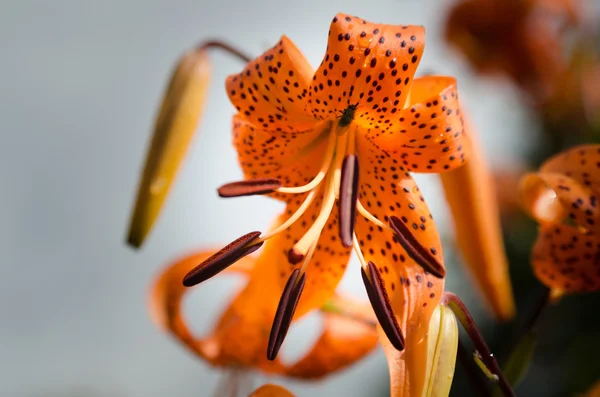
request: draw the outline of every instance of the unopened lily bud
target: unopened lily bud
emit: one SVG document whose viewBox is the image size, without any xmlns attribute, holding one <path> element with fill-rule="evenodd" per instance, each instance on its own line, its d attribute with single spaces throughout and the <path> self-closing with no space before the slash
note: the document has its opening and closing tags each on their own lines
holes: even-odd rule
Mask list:
<svg viewBox="0 0 600 397">
<path fill-rule="evenodd" d="M 127 239 L 128 244 L 136 248 L 140 247 L 153 225 L 161 209 L 182 161 L 185 156 L 201 115 L 206 96 L 210 74 L 210 63 L 205 49 L 196 49 L 188 52 L 181 57 L 172 75 L 166 91 L 156 120 L 151 144 L 147 156 Z"/>
<path fill-rule="evenodd" d="M 438 305 L 433 313 L 429 325 L 427 368 L 427 383 L 423 393 L 423 397 L 447 397 L 450 391 L 454 374 L 457 353 L 459 332 L 455 316 L 451 309 L 444 305 Z"/>
</svg>

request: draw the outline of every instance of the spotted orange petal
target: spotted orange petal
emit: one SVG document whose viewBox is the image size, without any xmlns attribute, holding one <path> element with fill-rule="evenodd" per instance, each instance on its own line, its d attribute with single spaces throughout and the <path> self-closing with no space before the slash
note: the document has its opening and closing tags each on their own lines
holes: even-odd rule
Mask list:
<svg viewBox="0 0 600 397">
<path fill-rule="evenodd" d="M 286 375 L 303 378 L 320 378 L 333 372 L 345 368 L 359 360 L 369 353 L 376 347 L 378 340 L 376 329 L 376 319 L 369 303 L 346 297 L 336 295 L 327 306 L 334 310 L 323 312 L 323 332 L 309 352 L 295 364 L 285 370 Z"/>
<path fill-rule="evenodd" d="M 453 77 L 435 76 L 430 76 L 415 79 L 411 88 L 409 101 L 406 108 L 397 113 L 392 119 L 393 123 L 378 129 L 371 129 L 369 133 L 376 145 L 401 159 L 401 164 L 409 170 L 414 172 L 437 173 L 455 169 L 464 163 L 468 157 L 468 148 L 463 129 L 463 122 L 456 87 L 456 81 Z"/>
<path fill-rule="evenodd" d="M 340 13 L 331 22 L 326 54 L 311 83 L 308 96 L 308 107 L 316 119 L 335 119 L 350 105 L 357 105 L 355 119 L 362 125 L 373 123 L 384 125 L 384 120 L 403 108 L 409 91 L 412 78 L 420 61 L 424 46 L 424 28 L 420 26 L 399 26 L 371 23 L 359 18 Z"/>
<path fill-rule="evenodd" d="M 566 175 L 557 173 L 542 172 L 526 175 L 521 182 L 521 200 L 528 212 L 541 223 L 559 223 L 565 220 L 588 230 L 600 232 L 600 223 L 597 197 L 594 192 Z"/>
<path fill-rule="evenodd" d="M 311 130 L 301 134 L 281 132 L 277 133 L 269 132 L 248 122 L 238 116 L 233 117 L 233 143 L 238 155 L 238 160 L 246 179 L 271 178 L 279 179 L 285 187 L 294 187 L 304 185 L 314 178 L 323 162 L 330 128 L 329 122 L 316 123 Z M 285 201 L 293 199 L 297 199 L 297 195 L 273 194 L 271 195 Z"/>
<path fill-rule="evenodd" d="M 150 308 L 153 320 L 161 328 L 169 332 L 181 343 L 202 358 L 217 366 L 228 365 L 232 363 L 250 363 L 255 357 L 244 356 L 250 349 L 238 350 L 229 355 L 224 354 L 223 347 L 237 344 L 238 339 L 242 339 L 239 344 L 246 346 L 253 346 L 258 339 L 255 334 L 251 339 L 244 332 L 253 332 L 253 328 L 244 328 L 243 332 L 223 332 L 227 328 L 223 325 L 233 316 L 231 307 L 227 310 L 220 321 L 221 332 L 216 331 L 209 338 L 196 338 L 188 327 L 183 315 L 181 304 L 185 294 L 192 290 L 183 286 L 182 281 L 185 274 L 211 255 L 213 251 L 204 251 L 190 255 L 175 262 L 159 274 L 151 290 L 150 303 Z M 251 274 L 255 259 L 250 257 L 245 257 L 232 266 L 225 270 L 225 272 L 239 272 L 243 274 Z M 251 305 L 247 299 L 247 303 L 243 309 L 238 306 L 238 310 L 247 309 L 244 317 L 238 321 L 243 324 L 245 320 L 252 318 L 251 313 L 259 310 L 260 305 Z M 235 299 L 243 302 L 249 295 L 248 288 Z M 223 339 L 226 335 L 230 339 Z"/>
<path fill-rule="evenodd" d="M 532 263 L 536 275 L 544 284 L 553 289 L 567 293 L 595 291 L 600 289 L 600 258 L 598 254 L 600 247 L 598 236 L 590 233 L 582 233 L 575 228 L 567 225 L 557 225 L 553 226 L 542 226 L 532 254 Z"/>
<path fill-rule="evenodd" d="M 334 208 L 319 238 L 312 258 L 306 268 L 306 283 L 296 310 L 295 319 L 311 310 L 323 306 L 332 296 L 347 266 L 351 250 L 343 246 L 338 235 L 338 211 Z M 294 245 L 306 232 L 318 215 L 323 197 L 321 194 L 296 222 L 286 230 L 268 240 L 256 266 L 267 266 L 277 279 L 268 287 L 281 293 L 292 271 L 302 266 L 302 262 L 292 266 L 288 259 L 288 252 Z M 276 223 L 282 223 L 296 211 L 302 203 L 302 197 L 297 195 L 294 200 L 287 203 L 285 212 L 281 215 Z"/>
<path fill-rule="evenodd" d="M 401 353 L 397 352 L 392 355 L 396 366 L 393 385 L 403 392 L 405 396 L 420 395 L 425 382 L 427 347 L 426 336 L 430 317 L 439 301 L 443 290 L 444 280 L 426 273 L 408 254 L 400 245 L 389 230 L 380 228 L 360 215 L 356 219 L 356 234 L 366 261 L 372 261 L 378 266 L 388 293 L 392 296 L 392 305 L 405 337 L 405 350 Z M 370 213 L 382 221 L 392 214 L 408 225 L 419 243 L 433 255 L 439 263 L 444 264 L 441 244 L 437 230 L 427 206 L 415 182 L 402 166 L 399 160 L 380 150 L 365 137 L 359 138 L 357 147 L 361 168 L 359 200 Z M 385 339 L 384 347 L 393 349 Z"/>
<path fill-rule="evenodd" d="M 283 36 L 277 44 L 249 63 L 241 73 L 227 77 L 226 87 L 230 100 L 239 112 L 241 116 L 256 125 L 270 131 L 293 132 L 309 130 L 315 122 L 309 112 L 304 110 L 304 99 L 307 93 L 313 73 L 312 67 L 289 38 Z"/>
<path fill-rule="evenodd" d="M 600 145 L 580 145 L 565 151 L 553 157 L 545 162 L 540 168 L 540 172 L 561 173 L 575 180 L 584 186 L 594 190 L 597 195 L 600 190 Z"/>
<path fill-rule="evenodd" d="M 380 339 L 387 359 L 390 376 L 390 397 L 399 397 L 421 396 L 427 380 L 427 363 L 429 322 L 436 307 L 439 303 L 444 289 L 444 280 L 430 277 L 426 283 L 413 281 L 421 274 L 419 269 L 412 266 L 406 268 L 402 274 L 405 280 L 413 280 L 410 285 L 403 283 L 392 303 L 394 307 L 402 329 L 406 330 L 405 337 L 405 349 L 401 352 L 395 349 L 387 339 L 383 332 L 379 330 Z"/>
<path fill-rule="evenodd" d="M 359 200 L 363 207 L 378 219 L 385 222 L 393 215 L 409 226 L 416 240 L 437 259 L 438 263 L 444 263 L 440 239 L 433 218 L 415 181 L 401 164 L 400 160 L 379 149 L 367 138 L 358 136 L 357 150 L 360 161 L 360 177 Z M 381 269 L 389 294 L 398 288 L 399 270 L 416 265 L 396 240 L 389 230 L 381 229 L 360 215 L 356 219 L 356 234 L 366 260 L 371 260 Z"/>
</svg>

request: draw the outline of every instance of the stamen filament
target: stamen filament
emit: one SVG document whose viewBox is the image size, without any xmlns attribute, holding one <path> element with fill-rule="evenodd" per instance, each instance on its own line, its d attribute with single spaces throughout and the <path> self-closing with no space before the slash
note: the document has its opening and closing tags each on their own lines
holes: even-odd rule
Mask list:
<svg viewBox="0 0 600 397">
<path fill-rule="evenodd" d="M 300 273 L 304 275 L 306 268 L 308 265 L 313 256 L 316 249 L 317 244 L 316 240 L 311 247 L 309 249 L 306 255 L 303 263 L 301 268 L 300 269 Z"/>
<path fill-rule="evenodd" d="M 306 233 L 302 237 L 293 247 L 290 251 L 290 258 L 297 258 L 290 263 L 297 263 L 302 260 L 303 260 L 308 250 L 318 239 L 324 226 L 325 226 L 335 202 L 335 196 L 333 191 L 331 178 L 328 179 L 327 185 L 320 212 L 317 218 Z"/>
<path fill-rule="evenodd" d="M 329 176 L 326 183 L 325 192 L 320 212 L 317 218 L 306 233 L 294 246 L 290 251 L 289 259 L 293 259 L 291 263 L 297 263 L 302 260 L 311 246 L 317 242 L 322 231 L 328 220 L 336 200 L 335 190 L 336 178 L 339 178 L 341 174 L 341 168 L 344 156 L 343 155 L 346 144 L 344 137 L 340 137 L 337 141 L 335 153 L 334 167 L 333 172 L 328 172 Z"/>
<path fill-rule="evenodd" d="M 304 201 L 294 214 L 290 216 L 287 220 L 277 227 L 263 236 L 256 240 L 254 243 L 261 243 L 278 234 L 290 227 L 293 224 L 301 217 L 314 200 L 317 194 L 321 190 L 318 188 L 312 190 L 307 196 Z"/>
<path fill-rule="evenodd" d="M 357 238 L 355 232 L 353 235 L 353 249 L 357 256 L 361 265 L 361 266 L 365 271 L 368 276 L 367 268 L 368 270 L 368 265 L 362 253 L 362 251 L 360 247 L 359 242 Z"/>
<path fill-rule="evenodd" d="M 304 193 L 313 189 L 319 185 L 325 177 L 330 167 L 332 161 L 334 157 L 335 153 L 337 137 L 334 133 L 330 133 L 328 144 L 324 157 L 324 160 L 320 170 L 313 180 L 307 184 L 302 186 L 294 187 L 280 187 L 275 191 L 282 193 L 288 193 L 295 194 Z"/>
<path fill-rule="evenodd" d="M 357 203 L 357 211 L 367 219 L 383 229 L 389 230 L 393 232 L 393 231 L 390 226 L 382 222 L 365 209 L 360 200 L 358 198 Z"/>
</svg>

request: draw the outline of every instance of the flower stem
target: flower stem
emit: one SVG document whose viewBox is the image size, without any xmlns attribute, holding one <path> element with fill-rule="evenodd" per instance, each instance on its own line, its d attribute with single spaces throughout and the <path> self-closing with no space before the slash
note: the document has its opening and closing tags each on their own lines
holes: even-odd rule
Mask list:
<svg viewBox="0 0 600 397">
<path fill-rule="evenodd" d="M 216 40 L 208 41 L 201 44 L 201 45 L 197 46 L 197 50 L 200 51 L 211 48 L 219 48 L 232 55 L 247 63 L 251 61 L 250 57 L 240 50 L 224 42 Z"/>
<path fill-rule="evenodd" d="M 446 292 L 442 298 L 442 303 L 451 308 L 466 331 L 475 348 L 480 355 L 482 362 L 486 365 L 490 372 L 498 377 L 498 384 L 505 396 L 515 397 L 516 396 L 511 386 L 504 375 L 495 357 L 488 346 L 463 302 L 454 293 Z"/>
<path fill-rule="evenodd" d="M 458 352 L 458 359 L 467 377 L 469 385 L 470 385 L 476 395 L 480 397 L 489 397 L 490 393 L 487 387 L 480 374 L 477 370 L 472 359 L 472 357 L 463 344 L 459 339 L 457 354 Z"/>
</svg>

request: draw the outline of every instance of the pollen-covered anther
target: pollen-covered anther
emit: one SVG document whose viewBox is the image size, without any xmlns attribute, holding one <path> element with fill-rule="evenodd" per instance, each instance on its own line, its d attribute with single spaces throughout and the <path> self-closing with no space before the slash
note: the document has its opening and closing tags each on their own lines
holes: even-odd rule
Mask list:
<svg viewBox="0 0 600 397">
<path fill-rule="evenodd" d="M 358 194 L 359 172 L 359 165 L 357 156 L 353 154 L 349 154 L 344 160 L 342 167 L 340 188 L 339 209 L 339 232 L 340 238 L 344 247 L 348 248 L 352 246 L 353 237 L 356 215 L 356 210 Z"/>
<path fill-rule="evenodd" d="M 438 278 L 444 278 L 446 274 L 444 266 L 424 247 L 423 247 L 405 224 L 401 220 L 394 216 L 389 216 L 389 224 L 401 246 L 405 249 L 408 255 L 420 266 L 426 271 Z"/>
<path fill-rule="evenodd" d="M 300 274 L 300 269 L 295 269 L 290 276 L 285 286 L 277 308 L 271 329 L 268 345 L 267 358 L 272 361 L 276 358 L 282 344 L 289 329 L 292 319 L 305 284 L 306 277 L 306 273 Z"/>
<path fill-rule="evenodd" d="M 391 304 L 380 274 L 377 268 L 373 262 L 369 261 L 366 270 L 361 266 L 361 271 L 363 280 L 369 300 L 380 325 L 392 345 L 400 352 L 404 349 L 405 343 L 402 331 L 393 312 Z"/>
<path fill-rule="evenodd" d="M 229 244 L 200 264 L 186 274 L 183 280 L 183 286 L 190 287 L 196 285 L 214 276 L 233 264 L 245 256 L 255 251 L 262 246 L 263 242 L 261 242 L 251 245 L 260 236 L 261 232 L 255 231 L 240 237 Z"/>
<path fill-rule="evenodd" d="M 229 183 L 222 186 L 218 189 L 219 196 L 225 198 L 246 196 L 267 194 L 275 191 L 283 185 L 279 179 L 266 178 L 261 179 L 254 179 Z"/>
</svg>

